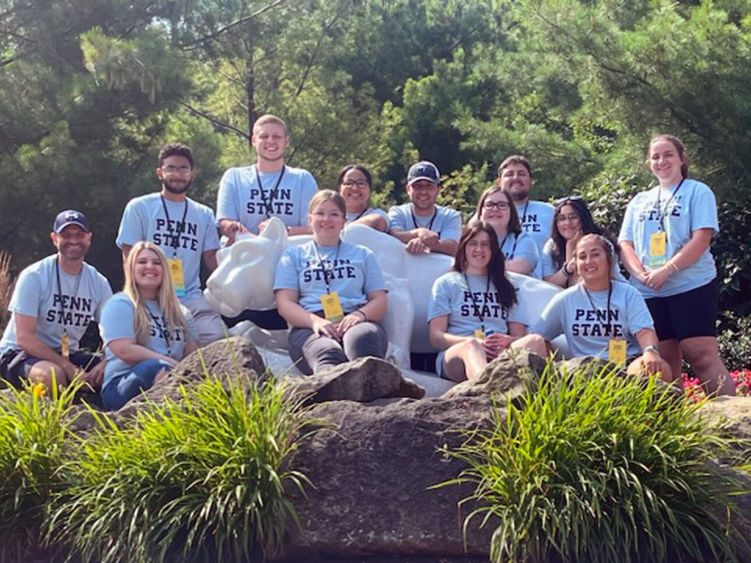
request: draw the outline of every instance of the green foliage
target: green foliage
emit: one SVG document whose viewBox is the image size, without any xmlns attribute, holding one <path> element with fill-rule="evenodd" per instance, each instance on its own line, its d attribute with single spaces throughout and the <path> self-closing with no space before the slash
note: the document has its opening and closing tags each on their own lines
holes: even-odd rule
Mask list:
<svg viewBox="0 0 751 563">
<path fill-rule="evenodd" d="M 72 385 L 61 391 L 53 386 L 50 399 L 42 397 L 42 387 L 26 390 L 7 389 L 0 393 L 0 554 L 0 560 L 22 560 L 25 549 L 38 547 L 39 531 L 43 524 L 51 496 L 63 489 L 64 481 L 59 472 L 60 465 L 73 454 L 75 444 L 71 444 L 70 424 L 76 419 L 72 414 L 72 406 L 74 395 L 80 386 Z"/>
<path fill-rule="evenodd" d="M 474 483 L 476 490 L 467 500 L 480 503 L 465 520 L 465 531 L 470 520 L 480 518 L 484 524 L 494 526 L 491 547 L 491 561 L 619 561 L 734 560 L 730 540 L 734 525 L 744 516 L 735 509 L 729 496 L 741 487 L 712 463 L 717 449 L 728 449 L 717 429 L 698 416 L 697 405 L 681 400 L 654 380 L 627 378 L 606 370 L 593 374 L 581 370 L 574 373 L 557 373 L 551 361 L 535 390 L 528 393 L 517 406 L 509 405 L 507 412 L 495 407 L 490 428 L 467 432 L 467 442 L 451 454 L 469 465 L 455 482 Z"/>
<path fill-rule="evenodd" d="M 732 372 L 736 370 L 751 369 L 751 315 L 740 317 L 730 313 L 725 313 L 721 318 L 719 324 L 721 328 L 718 334 L 718 340 L 720 357 L 727 369 Z"/>
<path fill-rule="evenodd" d="M 183 388 L 180 402 L 169 401 L 139 415 L 134 427 L 120 430 L 104 415 L 99 415 L 100 430 L 87 441 L 84 455 L 67 463 L 63 469 L 69 487 L 57 496 L 48 528 L 50 540 L 69 544 L 87 561 L 209 561 L 241 561 L 274 554 L 280 545 L 289 517 L 295 518 L 294 508 L 284 493 L 290 487 L 301 489 L 308 482 L 303 475 L 288 468 L 299 436 L 308 424 L 299 405 L 284 399 L 285 387 L 272 378 L 262 383 L 248 381 L 229 383 L 226 390 L 218 378 L 210 378 L 191 389 Z"/>
<path fill-rule="evenodd" d="M 738 201 L 725 201 L 720 204 L 718 211 L 720 230 L 713 240 L 712 249 L 718 268 L 718 279 L 721 297 L 720 306 L 721 310 L 730 310 L 742 316 L 748 316 L 751 312 L 751 238 L 749 238 L 749 226 L 751 226 L 751 197 Z M 746 354 L 746 363 L 751 359 L 751 354 Z"/>
</svg>

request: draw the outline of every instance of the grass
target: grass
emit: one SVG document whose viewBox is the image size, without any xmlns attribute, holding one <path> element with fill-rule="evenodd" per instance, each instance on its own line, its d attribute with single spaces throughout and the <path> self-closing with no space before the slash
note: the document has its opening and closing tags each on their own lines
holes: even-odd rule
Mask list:
<svg viewBox="0 0 751 563">
<path fill-rule="evenodd" d="M 43 398 L 42 388 L 37 386 L 32 390 L 22 390 L 10 389 L 0 394 L 0 560 L 22 561 L 27 549 L 36 549 L 39 544 L 39 531 L 44 522 L 50 497 L 65 486 L 58 469 L 71 454 L 71 437 L 69 428 L 75 417 L 72 412 L 73 398 L 79 386 L 72 385 L 61 391 L 53 385 L 50 398 Z"/>
<path fill-rule="evenodd" d="M 8 309 L 14 285 L 14 280 L 11 271 L 11 258 L 10 254 L 4 251 L 0 251 L 0 330 L 3 330 L 9 321 L 10 313 Z"/>
<path fill-rule="evenodd" d="M 135 426 L 120 430 L 104 415 L 99 415 L 99 430 L 86 441 L 84 455 L 67 463 L 63 469 L 70 488 L 57 495 L 48 528 L 48 540 L 67 544 L 85 561 L 244 561 L 272 555 L 279 550 L 289 519 L 296 520 L 294 508 L 284 494 L 287 487 L 303 488 L 308 482 L 304 475 L 288 469 L 298 438 L 308 424 L 300 405 L 284 400 L 284 386 L 271 379 L 262 383 L 247 381 L 231 383 L 226 390 L 218 378 L 210 378 L 189 390 L 183 387 L 181 400 L 152 406 L 151 411 L 139 414 Z"/>
<path fill-rule="evenodd" d="M 465 520 L 465 535 L 470 521 L 480 518 L 483 525 L 494 525 L 491 544 L 491 561 L 600 561 L 733 560 L 733 527 L 743 515 L 738 514 L 730 498 L 741 486 L 714 464 L 716 452 L 729 446 L 697 413 L 698 405 L 679 399 L 653 380 L 620 377 L 612 372 L 560 374 L 550 362 L 535 392 L 527 394 L 519 406 L 509 405 L 507 412 L 495 407 L 490 429 L 467 432 L 465 444 L 451 454 L 468 465 L 454 482 L 470 482 L 476 487 L 473 495 L 464 501 L 478 503 Z"/>
</svg>

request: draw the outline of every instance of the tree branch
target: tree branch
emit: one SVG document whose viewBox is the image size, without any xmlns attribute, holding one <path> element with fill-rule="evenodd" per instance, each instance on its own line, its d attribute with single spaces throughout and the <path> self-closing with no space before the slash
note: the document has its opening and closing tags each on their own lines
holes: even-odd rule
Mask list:
<svg viewBox="0 0 751 563">
<path fill-rule="evenodd" d="M 304 71 L 299 85 L 294 97 L 297 98 L 301 93 L 307 80 L 307 78 L 320 50 L 322 42 L 324 38 L 335 24 L 342 16 L 342 12 L 338 12 L 330 23 L 324 27 L 319 37 L 315 47 L 309 59 Z"/>
<path fill-rule="evenodd" d="M 179 45 L 180 48 L 188 48 L 203 42 L 215 39 L 222 34 L 231 29 L 246 22 L 251 20 L 256 17 L 284 2 L 286 0 L 274 0 L 273 2 L 247 16 L 241 18 L 223 27 L 208 35 L 204 36 L 185 44 Z"/>
<path fill-rule="evenodd" d="M 180 104 L 194 114 L 207 120 L 215 125 L 236 133 L 250 142 L 251 137 L 249 134 L 229 124 L 223 122 L 207 113 L 201 111 L 184 102 L 180 102 Z"/>
</svg>

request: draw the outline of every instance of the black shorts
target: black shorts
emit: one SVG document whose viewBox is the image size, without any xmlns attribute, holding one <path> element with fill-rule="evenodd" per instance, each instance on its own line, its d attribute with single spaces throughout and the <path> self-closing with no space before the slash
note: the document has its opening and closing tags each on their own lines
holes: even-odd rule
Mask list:
<svg viewBox="0 0 751 563">
<path fill-rule="evenodd" d="M 17 388 L 23 387 L 23 382 L 27 379 L 32 366 L 41 360 L 40 359 L 29 355 L 21 350 L 9 350 L 4 353 L 0 359 L 0 376 Z M 101 361 L 101 357 L 79 351 L 70 353 L 69 361 L 79 367 L 83 368 L 87 371 L 96 365 Z"/>
<path fill-rule="evenodd" d="M 716 322 L 718 311 L 718 295 L 717 282 L 715 278 L 709 284 L 673 296 L 649 298 L 645 300 L 654 322 L 659 341 L 676 339 L 680 341 L 691 337 L 716 336 Z"/>
</svg>

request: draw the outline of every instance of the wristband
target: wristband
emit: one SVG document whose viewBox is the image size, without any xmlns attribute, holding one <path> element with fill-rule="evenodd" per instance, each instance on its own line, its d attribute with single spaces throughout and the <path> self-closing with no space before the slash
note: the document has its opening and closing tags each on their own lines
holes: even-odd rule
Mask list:
<svg viewBox="0 0 751 563">
<path fill-rule="evenodd" d="M 364 322 L 368 322 L 368 318 L 365 312 L 361 309 L 358 309 L 353 312 L 358 313 L 362 316 Z"/>
<path fill-rule="evenodd" d="M 562 269 L 561 269 L 565 276 L 570 277 L 573 275 L 573 272 L 570 272 L 567 267 L 567 262 L 564 261 Z"/>
<path fill-rule="evenodd" d="M 659 357 L 661 357 L 659 351 L 656 347 L 652 345 L 649 345 L 644 348 L 643 352 L 645 353 L 647 352 L 651 352 L 655 354 Z"/>
<path fill-rule="evenodd" d="M 672 273 L 676 273 L 680 271 L 680 268 L 673 262 L 668 262 L 667 265 L 668 269 L 672 271 Z"/>
</svg>

